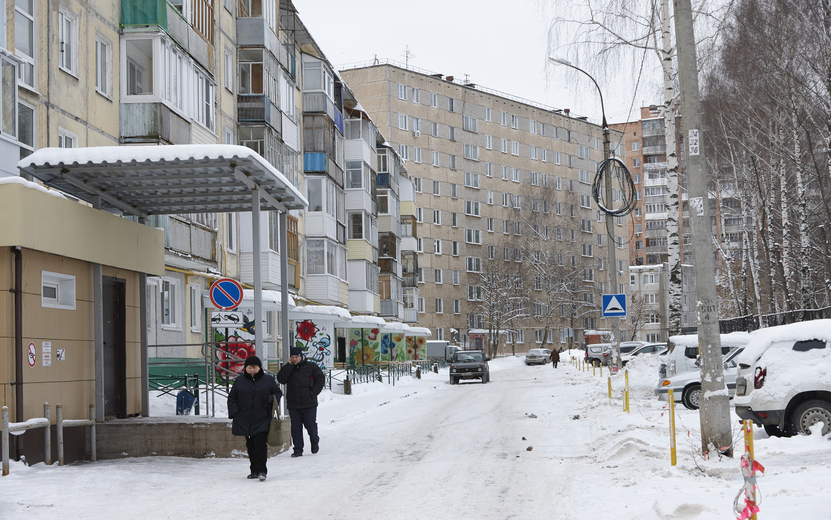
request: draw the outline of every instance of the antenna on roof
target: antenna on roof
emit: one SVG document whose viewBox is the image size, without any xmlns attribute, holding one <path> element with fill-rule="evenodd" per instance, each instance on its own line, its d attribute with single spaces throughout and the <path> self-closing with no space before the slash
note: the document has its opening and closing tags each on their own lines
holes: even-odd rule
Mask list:
<svg viewBox="0 0 831 520">
<path fill-rule="evenodd" d="M 408 46 L 409 45 L 405 46 L 405 68 L 408 68 L 408 64 L 410 56 L 411 57 L 416 57 L 409 50 Z"/>
</svg>

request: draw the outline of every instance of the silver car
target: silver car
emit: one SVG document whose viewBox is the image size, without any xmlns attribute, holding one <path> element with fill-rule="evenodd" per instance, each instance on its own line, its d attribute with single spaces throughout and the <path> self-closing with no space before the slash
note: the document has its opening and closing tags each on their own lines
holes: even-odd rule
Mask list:
<svg viewBox="0 0 831 520">
<path fill-rule="evenodd" d="M 527 352 L 525 359 L 525 365 L 540 364 L 544 364 L 550 361 L 551 350 L 547 349 L 532 349 Z"/>
</svg>

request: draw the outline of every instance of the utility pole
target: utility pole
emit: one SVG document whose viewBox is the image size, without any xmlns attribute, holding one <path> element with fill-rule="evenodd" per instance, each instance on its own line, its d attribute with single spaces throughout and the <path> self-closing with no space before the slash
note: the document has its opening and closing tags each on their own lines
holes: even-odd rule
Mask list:
<svg viewBox="0 0 831 520">
<path fill-rule="evenodd" d="M 719 328 L 719 315 L 715 275 L 716 269 L 707 182 L 701 143 L 701 114 L 697 59 L 693 27 L 691 0 L 674 0 L 676 38 L 683 118 L 681 124 L 685 132 L 687 178 L 696 288 L 699 350 L 701 359 L 702 389 L 699 402 L 702 449 L 705 454 L 715 450 L 732 457 L 732 436 L 728 395 L 725 389 Z"/>
</svg>

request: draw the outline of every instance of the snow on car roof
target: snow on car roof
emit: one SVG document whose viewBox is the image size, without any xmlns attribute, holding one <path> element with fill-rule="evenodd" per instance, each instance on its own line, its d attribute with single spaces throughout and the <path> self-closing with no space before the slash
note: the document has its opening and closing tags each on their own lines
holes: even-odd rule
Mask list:
<svg viewBox="0 0 831 520">
<path fill-rule="evenodd" d="M 747 345 L 751 338 L 751 334 L 746 332 L 735 332 L 728 334 L 721 334 L 721 347 L 734 347 Z M 686 347 L 699 347 L 698 334 L 693 334 L 691 335 L 681 335 L 671 336 L 669 339 L 674 345 Z"/>
<path fill-rule="evenodd" d="M 751 363 L 760 357 L 771 343 L 781 341 L 803 341 L 815 339 L 831 341 L 831 318 L 810 321 L 765 328 L 753 332 L 744 352 L 737 357 L 738 362 Z"/>
</svg>

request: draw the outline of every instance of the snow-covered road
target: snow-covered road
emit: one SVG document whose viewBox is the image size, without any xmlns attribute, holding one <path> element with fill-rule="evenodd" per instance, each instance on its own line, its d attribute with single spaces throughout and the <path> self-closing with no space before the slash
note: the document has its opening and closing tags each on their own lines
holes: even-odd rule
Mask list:
<svg viewBox="0 0 831 520">
<path fill-rule="evenodd" d="M 567 519 L 731 519 L 733 498 L 741 485 L 737 459 L 703 461 L 698 453 L 698 413 L 678 410 L 678 466 L 670 468 L 667 419 L 663 405 L 650 394 L 655 381 L 655 365 L 631 363 L 632 413 L 623 413 L 619 396 L 623 377 L 616 377 L 613 400 L 606 395 L 606 380 L 561 362 L 560 368 L 523 366 L 522 357 L 493 360 L 491 382 L 448 385 L 446 370 L 417 380 L 407 378 L 395 386 L 379 383 L 355 385 L 352 397 L 324 392 L 319 410 L 321 453 L 292 460 L 286 453 L 270 459 L 268 482 L 247 481 L 248 459 L 212 459 L 144 458 L 50 467 L 13 463 L 11 475 L 0 479 L 0 519 L 104 518 L 159 519 L 259 517 L 265 515 L 286 519 Z M 827 438 L 768 439 L 758 428 L 757 458 L 768 467 L 768 475 L 759 479 L 765 500 L 760 518 L 828 518 L 824 483 L 831 479 L 831 456 Z"/>
</svg>

